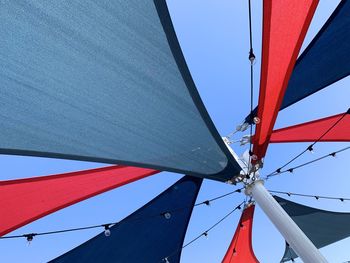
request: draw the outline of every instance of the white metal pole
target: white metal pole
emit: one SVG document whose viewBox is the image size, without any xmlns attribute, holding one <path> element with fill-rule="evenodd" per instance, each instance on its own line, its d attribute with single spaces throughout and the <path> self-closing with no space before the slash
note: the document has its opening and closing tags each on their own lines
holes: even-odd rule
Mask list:
<svg viewBox="0 0 350 263">
<path fill-rule="evenodd" d="M 258 180 L 248 185 L 246 189 L 246 194 L 253 197 L 256 202 L 261 208 L 273 223 L 291 247 L 302 260 L 306 263 L 327 263 L 327 261 L 324 257 L 308 238 L 297 225 L 289 216 L 279 204 L 266 189 L 262 180 Z"/>
</svg>

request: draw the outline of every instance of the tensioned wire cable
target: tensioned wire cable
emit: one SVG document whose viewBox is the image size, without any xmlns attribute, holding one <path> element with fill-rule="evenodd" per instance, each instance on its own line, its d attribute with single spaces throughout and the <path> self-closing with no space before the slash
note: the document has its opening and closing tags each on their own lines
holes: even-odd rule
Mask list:
<svg viewBox="0 0 350 263">
<path fill-rule="evenodd" d="M 288 169 L 282 171 L 282 170 L 277 171 L 273 173 L 269 174 L 264 178 L 267 179 L 285 173 L 290 172 L 288 173 L 293 173 L 294 171 L 295 170 L 300 168 L 311 164 L 316 162 L 320 161 L 329 157 L 336 157 L 337 154 L 348 150 L 350 149 L 350 146 L 349 146 L 339 150 L 320 157 L 304 163 Z"/>
<path fill-rule="evenodd" d="M 117 225 L 121 223 L 121 221 L 116 222 L 108 223 L 103 224 L 87 226 L 58 230 L 49 231 L 45 232 L 30 233 L 19 235 L 14 235 L 4 236 L 0 237 L 0 239 L 2 239 L 23 238 L 24 237 L 28 239 L 29 238 L 33 239 L 34 236 L 38 236 L 56 234 L 69 232 L 85 230 L 104 227 L 105 228 L 109 228 L 110 226 Z M 240 192 L 244 189 L 243 187 L 227 193 L 195 204 L 194 207 L 199 207 L 197 206 L 205 205 L 209 206 L 211 202 L 213 202 L 221 199 L 231 195 L 235 193 L 242 193 Z M 140 220 L 148 218 L 152 218 L 162 216 L 166 216 L 166 214 L 183 210 L 189 206 L 187 206 L 175 209 L 161 212 L 162 213 L 147 216 L 145 217 L 138 217 L 131 219 L 134 220 Z"/>
<path fill-rule="evenodd" d="M 317 143 L 334 128 L 338 124 L 339 124 L 342 119 L 348 114 L 350 114 L 350 107 L 348 110 L 341 115 L 339 119 L 337 119 L 333 125 L 329 128 L 315 141 L 304 150 L 300 153 L 294 157 L 289 161 L 283 165 L 281 166 L 273 172 L 270 173 L 266 176 L 267 178 L 276 174 L 278 174 L 282 171 L 281 170 L 304 154 L 305 152 L 314 150 L 313 149 L 313 146 Z"/>
<path fill-rule="evenodd" d="M 252 117 L 253 110 L 253 106 L 254 86 L 254 67 L 255 55 L 253 51 L 253 42 L 252 23 L 251 0 L 248 0 L 249 26 L 249 38 L 250 48 L 249 52 L 250 68 L 250 114 Z M 253 127 L 253 123 L 250 123 L 250 131 L 249 152 L 249 156 L 248 167 L 247 172 L 249 173 L 250 168 L 251 164 L 252 143 Z M 249 177 L 248 173 L 246 177 Z"/>
<path fill-rule="evenodd" d="M 342 202 L 346 201 L 350 201 L 350 198 L 348 197 L 340 197 L 328 196 L 318 195 L 304 194 L 291 192 L 279 191 L 273 190 L 269 190 L 270 193 L 277 194 L 282 194 L 290 196 L 297 196 L 301 197 L 314 198 L 317 200 L 321 199 L 332 200 L 338 200 Z"/>
<path fill-rule="evenodd" d="M 202 237 L 204 236 L 208 236 L 208 233 L 216 227 L 231 215 L 237 210 L 241 210 L 242 206 L 243 204 L 244 206 L 245 201 L 243 201 L 232 210 L 224 216 L 214 224 L 210 227 L 204 231 L 199 235 L 194 238 L 181 247 L 182 248 L 175 251 L 166 257 L 160 260 L 162 261 L 159 262 L 165 263 L 169 263 L 169 261 L 168 259 L 172 256 L 178 253 L 183 249 L 192 244 Z"/>
<path fill-rule="evenodd" d="M 252 116 L 253 110 L 253 98 L 254 94 L 253 91 L 254 85 L 253 79 L 254 81 L 254 72 L 253 68 L 255 59 L 256 58 L 253 49 L 253 41 L 252 22 L 251 1 L 252 0 L 248 0 L 248 10 L 249 30 L 249 56 L 248 58 L 250 62 L 250 116 Z M 238 132 L 240 130 L 235 130 L 225 137 L 230 138 Z M 251 122 L 250 127 L 250 138 L 252 137 L 253 131 L 253 125 Z M 233 141 L 229 143 L 234 143 L 241 142 L 241 140 L 236 140 L 238 141 Z M 249 146 L 250 151 L 248 152 L 251 152 L 252 146 L 251 140 L 250 142 L 250 148 Z M 250 160 L 249 161 L 248 165 L 249 166 Z M 250 168 L 248 166 L 248 171 L 249 169 Z"/>
</svg>

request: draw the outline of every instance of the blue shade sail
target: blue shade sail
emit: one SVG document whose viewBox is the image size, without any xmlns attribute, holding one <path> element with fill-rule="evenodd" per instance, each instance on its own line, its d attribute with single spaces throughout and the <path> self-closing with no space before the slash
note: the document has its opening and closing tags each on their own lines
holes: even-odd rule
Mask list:
<svg viewBox="0 0 350 263">
<path fill-rule="evenodd" d="M 111 228 L 111 234 L 108 238 L 102 233 L 84 243 L 50 262 L 57 263 L 70 262 L 76 262 L 93 263 L 97 262 L 112 263 L 120 262 L 131 263 L 149 262 L 160 263 L 164 262 L 166 257 L 170 263 L 180 262 L 181 251 L 186 231 L 195 201 L 202 182 L 200 178 L 186 176 L 144 206 Z"/>
<path fill-rule="evenodd" d="M 0 70 L 1 84 L 0 130 L 0 153 L 39 156 L 131 165 L 203 176 L 224 181 L 241 170 L 222 141 L 199 96 L 183 56 L 164 0 L 148 1 L 128 0 L 78 0 L 74 1 L 36 0 L 28 1 L 13 0 L 1 2 L 0 15 Z"/>
<path fill-rule="evenodd" d="M 350 54 L 350 1 L 346 0 L 341 2 L 328 20 L 298 59 L 289 82 L 281 108 L 283 109 L 316 92 L 349 75 L 350 73 L 350 62 L 349 58 Z"/>
<path fill-rule="evenodd" d="M 310 95 L 342 79 L 350 74 L 350 62 L 349 58 L 350 54 L 350 1 L 346 0 L 342 0 L 330 17 L 318 33 L 298 59 L 295 66 L 288 85 L 280 110 L 286 108 Z M 249 122 L 253 122 L 250 114 L 245 120 Z M 253 117 L 258 112 L 256 108 L 253 113 Z"/>
<path fill-rule="evenodd" d="M 275 198 L 283 208 L 318 249 L 341 240 L 350 236 L 350 213 L 345 213 L 326 211 L 298 204 L 282 198 L 275 196 Z M 281 261 L 282 262 L 287 262 L 298 257 L 291 247 L 286 244 L 285 252 Z"/>
</svg>

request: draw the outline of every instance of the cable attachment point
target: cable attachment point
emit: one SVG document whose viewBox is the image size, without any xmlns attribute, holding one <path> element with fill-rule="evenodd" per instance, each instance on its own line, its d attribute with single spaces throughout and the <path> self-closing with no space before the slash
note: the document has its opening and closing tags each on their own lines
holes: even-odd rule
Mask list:
<svg viewBox="0 0 350 263">
<path fill-rule="evenodd" d="M 260 118 L 256 116 L 256 117 L 253 118 L 254 125 L 255 124 L 259 124 L 261 122 Z"/>
<path fill-rule="evenodd" d="M 36 236 L 36 234 L 34 233 L 30 233 L 32 234 L 27 234 L 23 235 L 27 240 L 28 244 L 32 243 L 30 242 L 33 241 L 34 236 Z"/>
<path fill-rule="evenodd" d="M 237 177 L 234 179 L 230 179 L 225 181 L 226 184 L 232 185 L 236 185 L 236 183 L 240 181 L 240 179 L 239 181 Z"/>
<path fill-rule="evenodd" d="M 252 66 L 254 63 L 256 58 L 254 53 L 253 50 L 254 49 L 250 49 L 249 54 L 249 59 L 251 63 Z"/>
<path fill-rule="evenodd" d="M 241 138 L 240 142 L 240 146 L 246 145 L 246 144 L 251 142 L 251 140 L 252 136 L 250 135 L 245 135 Z"/>
<path fill-rule="evenodd" d="M 309 145 L 311 146 L 308 146 L 307 150 L 312 153 L 314 153 L 314 150 L 313 145 Z"/>
<path fill-rule="evenodd" d="M 108 237 L 111 235 L 110 224 L 105 224 L 104 226 L 103 224 L 104 230 L 104 234 L 107 238 Z"/>
<path fill-rule="evenodd" d="M 246 178 L 247 174 L 245 170 L 244 172 L 243 169 L 240 174 L 231 179 L 226 181 L 227 184 L 236 185 L 238 184 L 236 183 L 240 183 L 242 182 L 244 183 L 246 181 L 247 177 Z"/>
<path fill-rule="evenodd" d="M 251 160 L 255 161 L 258 160 L 258 156 L 251 151 L 249 151 L 249 154 L 251 158 Z"/>
<path fill-rule="evenodd" d="M 258 161 L 253 165 L 250 167 L 249 173 L 255 175 L 259 175 L 257 174 L 259 170 L 260 169 L 263 167 L 263 160 L 260 160 Z M 256 176 L 252 176 L 254 177 L 254 181 Z"/>
<path fill-rule="evenodd" d="M 248 208 L 253 205 L 255 204 L 255 202 L 252 197 L 253 196 L 250 196 L 248 202 L 245 203 L 244 208 L 244 209 Z"/>
<path fill-rule="evenodd" d="M 249 128 L 249 123 L 246 122 L 242 123 L 243 124 L 237 126 L 236 129 L 237 131 L 241 131 L 242 132 L 246 130 L 247 130 L 248 126 Z"/>
</svg>

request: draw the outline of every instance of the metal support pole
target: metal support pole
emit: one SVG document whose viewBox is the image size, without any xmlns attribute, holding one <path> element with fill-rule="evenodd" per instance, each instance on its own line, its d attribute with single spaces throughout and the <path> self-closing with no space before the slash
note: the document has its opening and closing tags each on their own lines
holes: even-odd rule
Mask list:
<svg viewBox="0 0 350 263">
<path fill-rule="evenodd" d="M 302 260 L 306 263 L 327 263 L 327 261 L 324 257 L 297 225 L 289 216 L 284 210 L 266 189 L 262 180 L 258 180 L 248 185 L 246 189 L 246 194 L 253 197 L 256 202 L 261 208 L 269 218 L 279 231 L 291 247 Z"/>
</svg>

